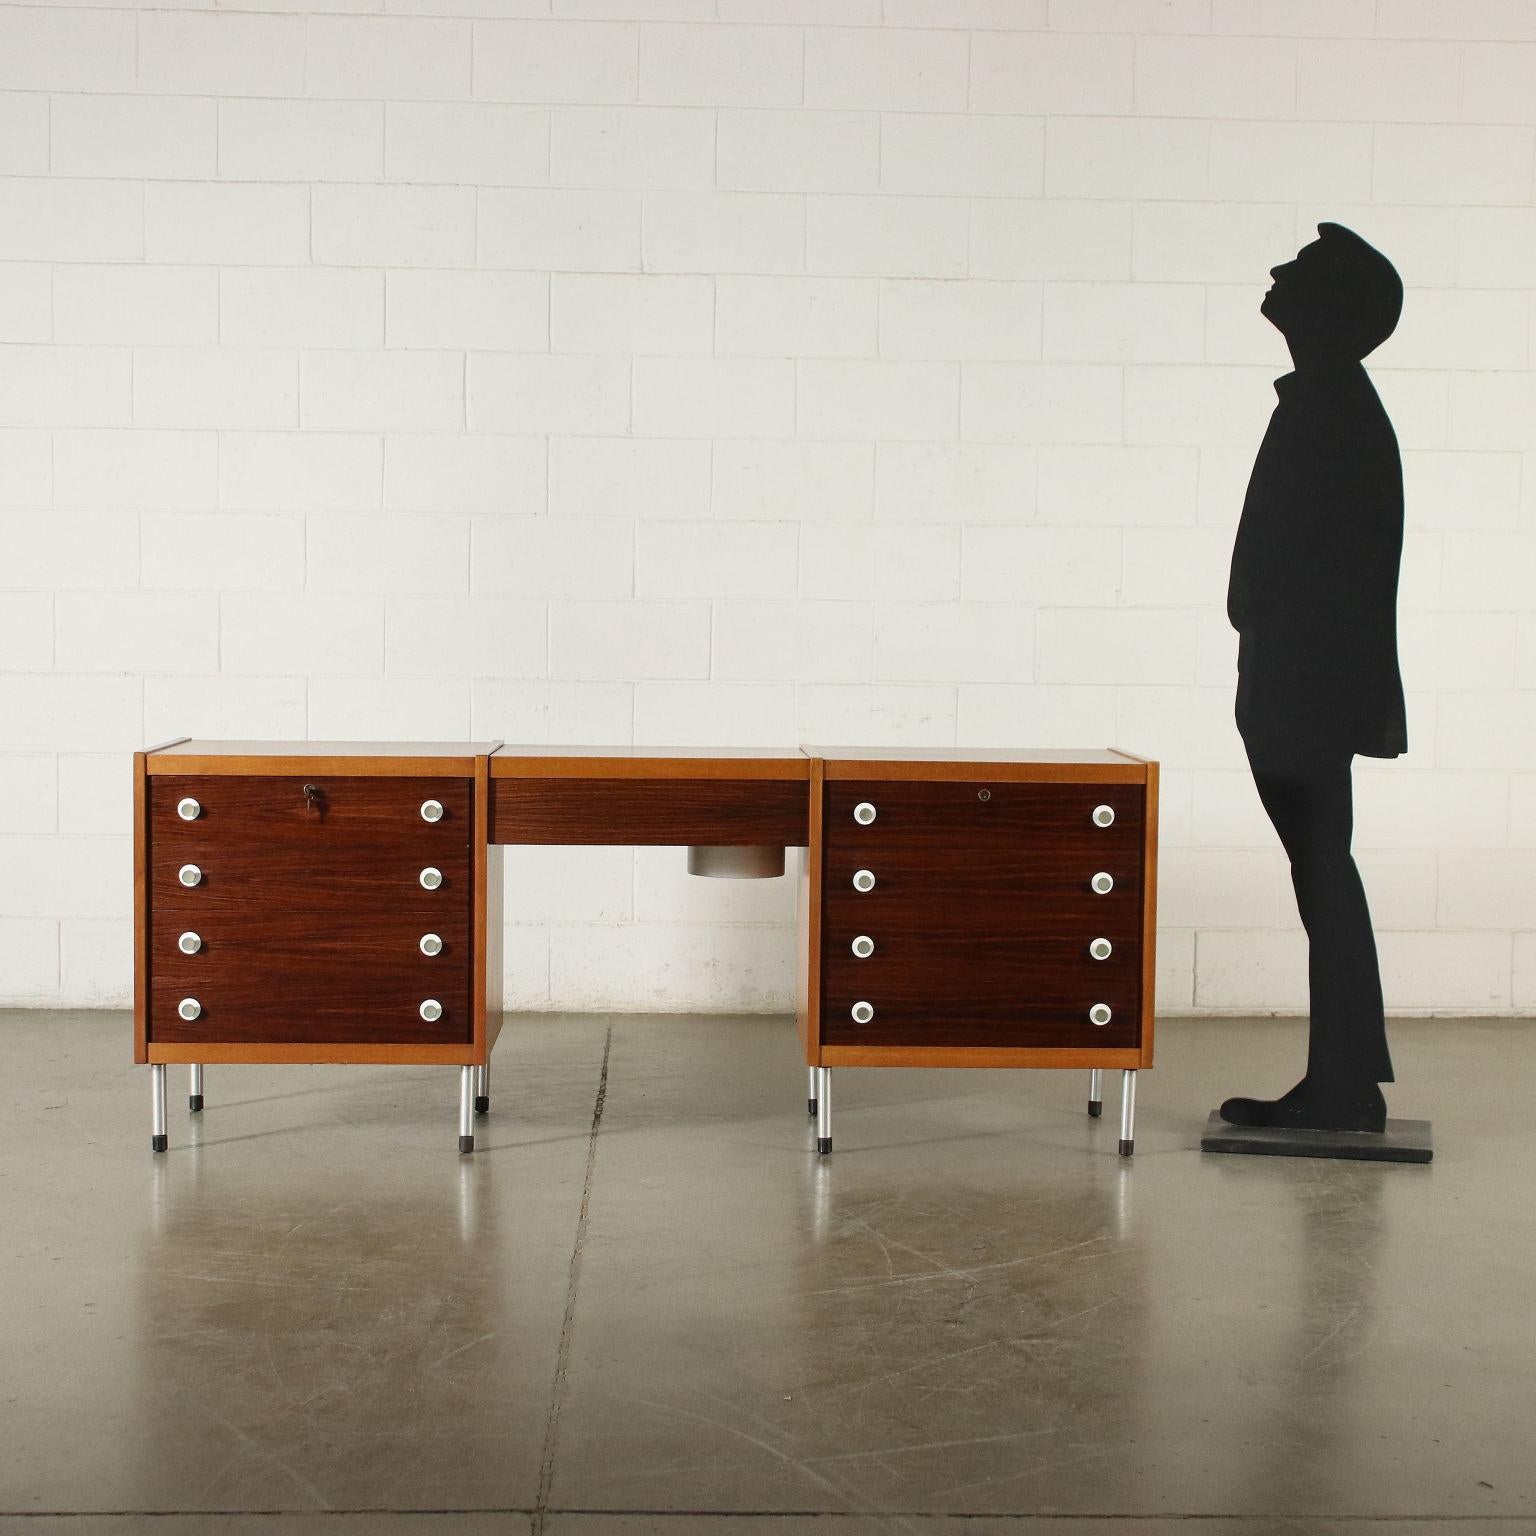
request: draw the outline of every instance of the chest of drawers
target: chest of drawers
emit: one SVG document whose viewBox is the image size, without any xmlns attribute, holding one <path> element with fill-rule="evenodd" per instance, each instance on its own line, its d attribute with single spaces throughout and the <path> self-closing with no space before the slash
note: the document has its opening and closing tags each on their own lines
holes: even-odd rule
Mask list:
<svg viewBox="0 0 1536 1536">
<path fill-rule="evenodd" d="M 826 1122 L 827 1073 L 836 1066 L 1086 1067 L 1091 1071 L 1090 1108 L 1098 1113 L 1103 1069 L 1137 1070 L 1152 1063 L 1154 994 L 1157 765 L 1119 752 L 886 752 L 829 748 L 813 752 L 812 829 L 801 888 L 802 963 L 797 1014 L 813 1083 L 810 1096 Z M 1129 1105 L 1123 1105 L 1122 1150 L 1129 1151 Z"/>
<path fill-rule="evenodd" d="M 194 1107 L 201 1105 L 201 1066 L 222 1061 L 450 1063 L 479 1070 L 479 1087 L 500 1020 L 500 852 L 488 843 L 488 757 L 495 744 L 391 749 L 305 743 L 179 743 L 136 757 L 136 1058 L 154 1065 L 183 1062 L 194 1067 Z"/>
</svg>

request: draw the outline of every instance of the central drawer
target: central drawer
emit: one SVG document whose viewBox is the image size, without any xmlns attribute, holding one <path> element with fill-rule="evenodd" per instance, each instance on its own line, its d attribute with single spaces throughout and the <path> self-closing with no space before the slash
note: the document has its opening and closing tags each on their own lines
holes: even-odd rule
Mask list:
<svg viewBox="0 0 1536 1536">
<path fill-rule="evenodd" d="M 742 845 L 805 846 L 808 841 L 808 799 L 805 779 L 627 778 L 544 779 L 535 777 L 493 777 L 490 840 L 497 844 L 614 845 Z"/>
<path fill-rule="evenodd" d="M 826 785 L 822 939 L 822 1039 L 830 1045 L 1121 1048 L 1139 1044 L 1144 790 L 1127 783 L 836 780 Z"/>
<path fill-rule="evenodd" d="M 467 780 L 431 777 L 156 775 L 150 783 L 148 883 L 151 966 L 148 1038 L 162 1042 L 338 1042 L 459 1043 L 472 1034 L 473 788 Z"/>
</svg>

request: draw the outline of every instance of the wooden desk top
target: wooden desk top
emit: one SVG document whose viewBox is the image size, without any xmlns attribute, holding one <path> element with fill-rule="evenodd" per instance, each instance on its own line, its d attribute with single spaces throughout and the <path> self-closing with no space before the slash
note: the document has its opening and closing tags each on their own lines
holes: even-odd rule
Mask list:
<svg viewBox="0 0 1536 1536">
<path fill-rule="evenodd" d="M 782 748 L 734 748 L 621 745 L 579 746 L 485 742 L 230 741 L 186 739 L 151 749 L 144 754 L 149 774 L 363 774 L 373 776 L 474 775 L 477 761 L 488 757 L 492 779 L 731 780 L 808 781 L 813 759 L 824 760 L 827 779 L 870 778 L 959 779 L 983 776 L 1001 779 L 1141 781 L 1147 777 L 1148 761 L 1116 749 L 867 747 L 810 745 Z"/>
<path fill-rule="evenodd" d="M 824 760 L 827 780 L 866 779 L 971 780 L 990 778 L 1001 781 L 1145 782 L 1149 771 L 1149 761 L 1115 749 L 838 747 L 814 745 L 803 749 L 813 757 Z"/>
<path fill-rule="evenodd" d="M 498 749 L 499 742 L 380 742 L 283 740 L 261 741 L 182 740 L 151 749 L 145 754 L 147 773 L 220 775 L 325 773 L 399 777 L 435 774 L 473 776 L 476 760 Z"/>
<path fill-rule="evenodd" d="M 991 763 L 1120 764 L 1145 761 L 1131 754 L 1110 748 L 1058 749 L 1054 748 L 929 748 L 805 745 L 802 750 L 810 756 L 833 761 Z"/>
</svg>

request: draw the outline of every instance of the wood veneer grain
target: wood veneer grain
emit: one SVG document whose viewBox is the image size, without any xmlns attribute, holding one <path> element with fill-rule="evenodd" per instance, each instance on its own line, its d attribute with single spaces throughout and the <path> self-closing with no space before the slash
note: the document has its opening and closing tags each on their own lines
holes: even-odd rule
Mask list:
<svg viewBox="0 0 1536 1536">
<path fill-rule="evenodd" d="M 796 972 L 796 1009 L 797 1033 L 807 1065 L 819 1065 L 821 1037 L 820 1019 L 822 982 L 823 862 L 823 819 L 824 797 L 823 763 L 818 759 L 813 762 L 808 787 L 808 816 L 807 845 L 801 854 L 797 873 Z"/>
<path fill-rule="evenodd" d="M 470 1043 L 474 1034 L 473 782 L 459 779 L 311 773 L 292 776 L 160 775 L 148 779 L 149 870 L 148 1035 L 149 1044 Z M 176 945 L 181 931 L 197 932 L 203 942 L 199 952 L 185 956 Z M 441 955 L 423 956 L 418 941 L 429 931 L 445 940 Z M 418 878 L 428 864 L 443 872 L 441 888 L 426 891 Z M 189 889 L 176 874 L 186 862 L 199 865 L 203 880 Z M 184 795 L 199 800 L 201 813 L 183 822 L 175 808 Z M 201 1016 L 184 1021 L 176 1009 L 183 996 L 198 999 Z M 441 821 L 425 822 L 420 806 L 430 798 L 446 807 Z M 429 1023 L 418 1012 L 429 996 L 442 1003 L 442 1017 Z"/>
<path fill-rule="evenodd" d="M 492 778 L 490 838 L 498 844 L 595 845 L 639 845 L 740 844 L 805 846 L 808 836 L 808 806 L 805 780 L 666 779 L 590 779 L 573 782 L 516 777 Z"/>
<path fill-rule="evenodd" d="M 826 784 L 821 1021 L 823 1046 L 1119 1049 L 1140 1046 L 1144 788 L 1140 784 L 880 779 Z M 1092 960 L 1087 944 L 1100 936 L 1112 941 L 1110 960 Z M 873 938 L 875 954 L 859 960 L 850 948 L 856 934 Z M 1088 882 L 1100 870 L 1114 876 L 1114 890 L 1098 896 Z M 1096 1002 L 1112 1008 L 1111 1023 L 1095 1027 L 1087 1015 Z M 875 873 L 875 889 L 860 893 L 852 883 L 858 868 Z M 1116 812 L 1111 827 L 1096 827 L 1091 813 L 1105 803 Z M 872 1004 L 874 1019 L 857 1024 L 850 1010 L 858 1000 Z M 853 815 L 860 801 L 875 806 L 875 821 L 861 826 Z"/>
<path fill-rule="evenodd" d="M 1157 918 L 1157 889 L 1159 834 L 1159 764 L 1148 760 L 1143 822 L 1142 911 L 1141 1066 L 1149 1068 L 1153 1065 L 1155 1021 Z"/>
</svg>

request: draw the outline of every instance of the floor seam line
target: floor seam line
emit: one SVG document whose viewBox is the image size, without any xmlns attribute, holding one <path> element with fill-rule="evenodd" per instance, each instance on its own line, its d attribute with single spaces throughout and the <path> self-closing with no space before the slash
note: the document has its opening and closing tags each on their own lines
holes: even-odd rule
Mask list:
<svg viewBox="0 0 1536 1536">
<path fill-rule="evenodd" d="M 531 1536 L 542 1536 L 550 1503 L 560 1416 L 567 1374 L 582 1260 L 588 1225 L 598 1137 L 606 1099 L 613 1030 L 611 1023 L 606 1029 L 604 1049 L 589 1135 L 585 1170 L 574 1244 L 569 1267 L 565 1303 L 545 1431 L 534 1507 L 531 1517 Z"/>
</svg>

